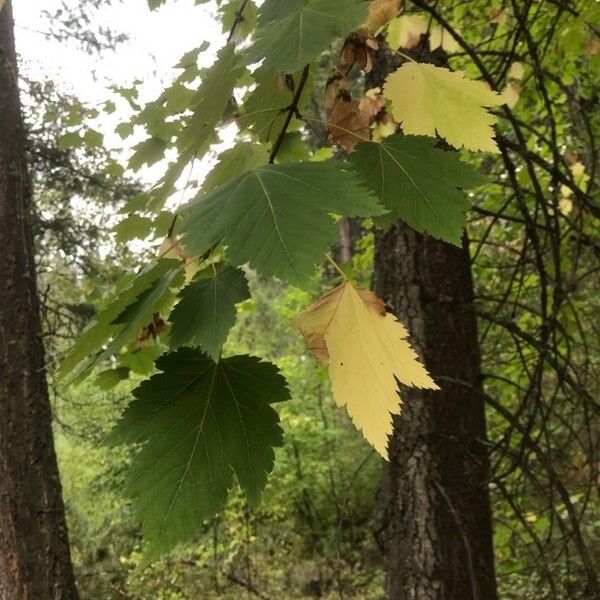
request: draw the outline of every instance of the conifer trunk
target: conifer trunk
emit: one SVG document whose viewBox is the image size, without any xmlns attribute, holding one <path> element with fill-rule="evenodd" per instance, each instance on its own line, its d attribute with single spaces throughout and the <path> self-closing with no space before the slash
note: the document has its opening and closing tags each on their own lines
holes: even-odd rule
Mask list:
<svg viewBox="0 0 600 600">
<path fill-rule="evenodd" d="M 375 243 L 375 289 L 390 308 L 406 325 L 411 334 L 411 341 L 442 391 L 404 390 L 403 414 L 396 419 L 393 437 L 390 443 L 390 462 L 385 464 L 380 487 L 376 534 L 385 556 L 390 600 L 496 600 L 491 517 L 488 489 L 490 471 L 486 441 L 485 406 L 480 391 L 480 359 L 476 319 L 472 308 L 473 290 L 468 249 L 455 247 L 418 233 L 401 222 L 386 232 L 377 232 Z M 387 74 L 399 65 L 399 61 L 380 50 L 368 87 L 382 85 Z M 451 383 L 452 379 L 462 381 L 459 385 Z M 421 48 L 421 61 L 426 50 Z"/>
<path fill-rule="evenodd" d="M 25 160 L 25 144 L 18 89 L 11 0 L 0 11 L 0 600 L 73 600 L 77 596 L 71 564 L 61 491 L 51 428 L 51 415 L 44 366 L 44 359 L 34 266 L 30 206 L 30 185 Z"/>
</svg>

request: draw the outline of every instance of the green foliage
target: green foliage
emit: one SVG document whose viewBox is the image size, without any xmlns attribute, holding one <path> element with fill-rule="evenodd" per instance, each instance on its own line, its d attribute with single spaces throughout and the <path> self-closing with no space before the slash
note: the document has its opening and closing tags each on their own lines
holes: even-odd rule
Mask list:
<svg viewBox="0 0 600 600">
<path fill-rule="evenodd" d="M 109 356 L 138 334 L 141 326 L 146 323 L 169 294 L 170 288 L 178 278 L 182 278 L 178 261 L 163 259 L 149 265 L 130 281 L 118 295 L 89 325 L 80 335 L 77 341 L 65 356 L 56 373 L 57 380 L 63 379 L 79 366 L 76 373 L 89 372 L 96 363 Z M 109 339 L 108 345 L 99 355 L 95 355 Z M 81 367 L 82 361 L 91 356 Z"/>
<path fill-rule="evenodd" d="M 249 129 L 256 138 L 262 142 L 273 142 L 279 134 L 287 116 L 287 109 L 293 97 L 294 86 L 300 79 L 299 71 L 291 76 L 283 77 L 264 65 L 258 69 L 251 75 L 257 86 L 247 95 L 244 101 L 242 114 L 238 116 L 237 120 L 240 126 Z M 310 97 L 311 86 L 309 81 L 303 90 L 299 100 L 299 110 L 304 109 Z M 302 123 L 295 117 L 287 131 L 297 129 Z"/>
<path fill-rule="evenodd" d="M 156 367 L 163 372 L 142 383 L 133 393 L 135 400 L 128 406 L 111 437 L 117 443 L 143 443 L 142 449 L 135 455 L 128 476 L 128 488 L 135 500 L 137 510 L 148 545 L 145 556 L 148 561 L 169 550 L 177 543 L 191 538 L 203 520 L 213 517 L 223 506 L 234 475 L 251 503 L 257 502 L 265 486 L 267 474 L 274 467 L 274 447 L 282 444 L 282 435 L 277 414 L 269 405 L 287 399 L 289 395 L 285 382 L 274 366 L 249 356 L 235 356 L 214 363 L 210 358 L 194 349 L 181 349 L 158 359 Z"/>
<path fill-rule="evenodd" d="M 240 175 L 266 164 L 268 160 L 268 153 L 266 148 L 260 144 L 248 142 L 240 142 L 232 148 L 225 151 L 219 156 L 219 160 L 215 166 L 205 179 L 202 186 L 202 191 L 207 192 L 229 181 L 232 173 Z"/>
<path fill-rule="evenodd" d="M 248 263 L 264 275 L 273 275 L 296 284 L 306 281 L 314 272 L 314 266 L 321 258 L 327 246 L 337 238 L 337 231 L 329 212 L 349 216 L 369 216 L 382 213 L 375 199 L 357 177 L 338 163 L 330 161 L 318 163 L 302 163 L 264 166 L 237 177 L 196 199 L 186 207 L 184 220 L 180 229 L 187 252 L 193 255 L 203 253 L 223 240 L 228 244 L 228 259 L 239 266 Z"/>
<path fill-rule="evenodd" d="M 199 347 L 217 362 L 230 329 L 235 324 L 236 318 L 235 305 L 250 297 L 247 282 L 242 270 L 229 267 L 209 268 L 197 275 L 196 279 L 180 291 L 180 299 L 170 315 L 170 320 L 173 324 L 170 336 L 170 345 L 175 348 L 191 343 Z"/>
<path fill-rule="evenodd" d="M 367 4 L 361 0 L 306 0 L 302 3 L 296 2 L 285 3 L 285 14 L 282 6 L 275 9 L 272 2 L 261 10 L 260 26 L 256 33 L 256 40 L 245 56 L 247 64 L 255 63 L 264 58 L 265 64 L 274 71 L 289 73 L 296 72 L 319 56 L 335 39 L 346 35 L 355 29 L 367 18 Z"/>
<path fill-rule="evenodd" d="M 341 63 L 340 44 L 366 20 L 369 3 L 363 0 L 267 0 L 260 5 L 233 0 L 216 4 L 222 28 L 231 39 L 207 70 L 196 66 L 205 43 L 182 56 L 174 82 L 143 108 L 135 88 L 118 90 L 136 115 L 117 129 L 124 138 L 143 126 L 148 137 L 135 147 L 130 166 L 133 170 L 176 156 L 156 188 L 132 198 L 120 211 L 129 215 L 116 226 L 117 242 L 170 232 L 179 260 L 152 262 L 118 290 L 65 357 L 58 376 L 96 374 L 96 386 L 109 394 L 127 393 L 125 378 L 137 381 L 154 373 L 154 360 L 163 371 L 142 382 L 116 431 L 122 442 L 134 445 L 114 459 L 114 487 L 121 486 L 125 456 L 136 451 L 126 475 L 149 548 L 144 559 L 131 515 L 125 550 L 112 556 L 129 592 L 140 597 L 236 597 L 221 567 L 238 577 L 246 557 L 247 578 L 272 589 L 274 598 L 295 598 L 313 594 L 375 598 L 383 586 L 381 570 L 371 537 L 373 501 L 380 466 L 333 406 L 323 371 L 314 368 L 287 323 L 316 294 L 330 288 L 331 276 L 317 268 L 338 238 L 338 216 L 372 218 L 376 226 L 388 226 L 400 219 L 419 231 L 459 246 L 468 217 L 476 288 L 475 308 L 480 316 L 486 392 L 517 420 L 525 418 L 527 435 L 550 448 L 543 456 L 575 481 L 594 462 L 581 449 L 588 437 L 574 394 L 569 403 L 568 377 L 575 372 L 578 386 L 598 379 L 588 360 L 586 330 L 594 331 L 594 317 L 583 313 L 595 289 L 577 264 L 593 260 L 598 235 L 585 210 L 592 204 L 594 155 L 585 151 L 598 126 L 593 74 L 600 52 L 594 51 L 592 26 L 598 10 L 573 2 L 577 16 L 541 0 L 534 0 L 536 20 L 524 28 L 518 2 L 493 19 L 496 3 L 429 3 L 420 17 L 440 29 L 430 12 L 440 11 L 476 53 L 449 50 L 451 67 L 492 86 L 518 82 L 516 106 L 499 108 L 496 138 L 506 145 L 501 159 L 468 154 L 469 163 L 491 174 L 485 181 L 462 161 L 467 155 L 435 148 L 439 128 L 424 118 L 431 139 L 401 135 L 360 143 L 355 149 L 327 147 L 332 127 L 363 140 L 378 139 L 392 108 L 417 90 L 395 89 L 391 105 L 370 98 L 377 110 L 361 121 L 358 100 L 374 45 L 363 30 L 347 39 Z M 553 549 L 557 534 L 569 538 L 568 510 L 553 497 L 555 476 L 526 478 L 542 462 L 536 454 L 520 472 L 515 459 L 531 446 L 516 424 L 490 410 L 489 430 L 500 476 L 494 490 L 497 559 L 506 597 L 519 597 L 526 569 L 537 569 L 536 546 Z M 284 382 L 273 366 L 231 354 L 261 354 L 280 365 L 295 399 L 279 408 L 289 442 L 278 452 L 275 485 L 265 487 L 266 504 L 249 513 L 242 494 L 230 490 L 235 476 L 253 501 L 265 485 L 281 435 L 268 386 L 247 377 L 256 368 L 285 396 Z M 55 143 L 62 153 L 88 152 L 102 142 L 93 130 L 84 131 L 85 109 L 74 105 Z M 372 220 L 350 222 L 363 239 L 351 239 L 354 256 L 343 272 L 369 287 L 374 251 Z M 221 152 L 217 163 L 203 182 L 182 182 L 185 167 L 212 154 L 225 126 L 238 128 L 234 146 Z M 466 135 L 470 119 L 456 101 L 450 114 L 434 80 L 424 87 L 436 100 L 436 119 Z M 162 207 L 180 185 L 184 193 L 201 186 L 197 197 L 174 217 Z M 556 571 L 570 583 L 580 565 L 570 541 Z M 348 75 L 343 92 L 322 102 L 331 67 L 336 75 Z M 136 567 L 187 539 L 192 542 L 144 572 Z M 597 510 L 581 518 L 585 537 L 597 535 Z M 544 40 L 543 69 L 530 50 L 531 36 Z M 528 490 L 516 505 L 510 504 L 501 485 Z M 266 428 L 249 454 L 242 446 L 244 434 L 262 432 Z M 588 180 L 571 172 L 572 155 L 580 155 Z M 184 289 L 184 271 L 205 268 Z M 539 497 L 544 484 L 552 490 L 549 509 Z M 557 597 L 569 587 L 561 581 L 556 594 L 539 590 L 540 597 Z M 202 589 L 182 564 L 203 573 Z M 333 119 L 332 105 L 357 111 Z M 104 175 L 123 173 L 114 162 L 99 171 Z M 521 79 L 509 67 L 519 60 L 524 65 Z M 297 567 L 309 563 L 307 577 L 296 577 Z M 431 97 L 411 104 L 403 109 L 422 108 Z M 565 179 L 572 197 L 560 197 Z M 134 272 L 127 251 L 123 269 Z M 424 77 L 439 72 L 432 66 L 422 70 Z M 50 110 L 47 122 L 66 111 Z M 246 277 L 255 285 L 249 300 Z M 481 184 L 475 196 L 464 193 Z M 239 397 L 245 412 L 235 412 Z M 97 534 L 103 521 L 89 528 Z M 177 352 L 158 358 L 168 348 Z"/>
<path fill-rule="evenodd" d="M 482 176 L 460 160 L 456 153 L 435 149 L 435 142 L 429 138 L 394 135 L 378 143 L 371 142 L 359 144 L 355 152 L 349 156 L 349 161 L 356 171 L 379 197 L 389 213 L 377 218 L 377 223 L 382 226 L 388 226 L 400 218 L 418 231 L 429 234 L 460 247 L 462 234 L 466 223 L 466 213 L 470 203 L 462 191 L 485 182 Z"/>
</svg>

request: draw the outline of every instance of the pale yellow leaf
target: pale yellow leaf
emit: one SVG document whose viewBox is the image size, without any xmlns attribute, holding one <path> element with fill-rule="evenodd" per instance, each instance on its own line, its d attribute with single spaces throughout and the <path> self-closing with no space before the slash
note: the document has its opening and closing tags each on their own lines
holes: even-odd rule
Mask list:
<svg viewBox="0 0 600 600">
<path fill-rule="evenodd" d="M 429 37 L 430 49 L 434 50 L 440 47 L 447 53 L 451 53 L 458 52 L 461 48 L 460 44 L 457 42 L 451 34 L 439 25 L 435 25 L 430 28 Z"/>
<path fill-rule="evenodd" d="M 318 362 L 327 363 L 335 402 L 340 407 L 345 406 L 354 424 L 363 434 L 366 439 L 384 458 L 388 457 L 387 449 L 388 437 L 392 432 L 392 414 L 400 414 L 401 404 L 396 379 L 404 385 L 430 389 L 439 389 L 427 372 L 407 340 L 408 333 L 392 314 L 386 312 L 384 304 L 373 292 L 357 289 L 347 282 L 325 295 L 309 308 L 296 317 L 295 324 L 305 337 Z"/>
<path fill-rule="evenodd" d="M 394 49 L 402 48 L 409 49 L 415 47 L 419 42 L 420 36 L 426 33 L 428 29 L 428 21 L 421 15 L 403 15 L 394 19 L 389 23 L 386 38 L 388 45 Z"/>
<path fill-rule="evenodd" d="M 4 5 L 6 0 L 0 0 L 0 11 L 1 11 Z"/>
<path fill-rule="evenodd" d="M 573 207 L 573 203 L 571 198 L 567 196 L 568 197 L 564 197 L 560 198 L 559 203 L 559 211 L 563 214 L 568 216 L 572 211 Z"/>
<path fill-rule="evenodd" d="M 384 95 L 392 104 L 392 114 L 395 120 L 400 123 L 405 134 L 434 136 L 439 135 L 456 148 L 464 147 L 476 151 L 499 152 L 493 137 L 494 133 L 492 126 L 496 121 L 495 117 L 487 111 L 485 107 L 501 105 L 504 101 L 499 94 L 488 89 L 484 83 L 467 79 L 462 71 L 454 72 L 447 69 L 424 63 L 408 62 L 388 76 L 384 88 Z"/>
</svg>

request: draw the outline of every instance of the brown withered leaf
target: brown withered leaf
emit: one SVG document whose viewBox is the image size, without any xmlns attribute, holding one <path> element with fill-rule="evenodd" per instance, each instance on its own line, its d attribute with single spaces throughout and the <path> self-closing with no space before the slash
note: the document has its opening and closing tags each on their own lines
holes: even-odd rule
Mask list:
<svg viewBox="0 0 600 600">
<path fill-rule="evenodd" d="M 400 10 L 402 4 L 402 0 L 372 0 L 369 7 L 369 11 L 367 19 L 363 26 L 366 29 L 371 33 L 374 33 L 394 18 Z"/>
<path fill-rule="evenodd" d="M 343 74 L 338 71 L 334 71 L 327 80 L 325 89 L 324 100 L 325 107 L 328 109 L 332 109 L 336 99 L 340 93 L 349 91 L 349 84 L 347 79 Z"/>
<path fill-rule="evenodd" d="M 336 145 L 346 150 L 351 151 L 360 141 L 368 141 L 370 138 L 369 119 L 368 114 L 360 110 L 360 103 L 352 100 L 347 92 L 339 94 L 335 101 L 327 125 L 327 138 L 328 142 Z"/>
<path fill-rule="evenodd" d="M 287 89 L 288 90 L 293 93 L 295 90 L 295 85 L 294 80 L 292 75 L 283 73 L 277 73 L 275 79 L 275 86 L 277 91 L 281 92 Z"/>
<path fill-rule="evenodd" d="M 329 360 L 329 354 L 324 336 L 320 333 L 310 333 L 306 335 L 306 341 L 309 348 L 315 359 L 318 364 L 326 364 Z"/>
<path fill-rule="evenodd" d="M 166 328 L 166 324 L 159 313 L 154 313 L 151 322 L 143 328 L 136 341 L 139 346 L 144 346 L 152 339 L 153 341 L 157 339 L 161 332 Z"/>
<path fill-rule="evenodd" d="M 385 106 L 385 99 L 383 96 L 381 88 L 377 87 L 368 90 L 360 101 L 359 105 L 359 109 L 367 115 L 369 119 L 375 118 L 382 110 Z"/>
<path fill-rule="evenodd" d="M 379 47 L 378 42 L 365 29 L 361 29 L 352 33 L 346 38 L 338 59 L 338 68 L 344 73 L 348 73 L 354 64 L 366 73 L 371 72 L 373 65 L 373 54 Z"/>
</svg>

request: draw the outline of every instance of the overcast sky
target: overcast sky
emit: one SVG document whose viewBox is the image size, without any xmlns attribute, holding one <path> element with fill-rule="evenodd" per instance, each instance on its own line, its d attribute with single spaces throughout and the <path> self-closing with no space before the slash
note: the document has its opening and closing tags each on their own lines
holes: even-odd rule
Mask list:
<svg viewBox="0 0 600 600">
<path fill-rule="evenodd" d="M 57 81 L 85 101 L 97 101 L 105 99 L 107 85 L 113 83 L 126 85 L 136 79 L 142 79 L 148 93 L 153 94 L 160 90 L 162 83 L 172 77 L 172 68 L 184 52 L 199 45 L 206 40 L 212 43 L 212 49 L 202 57 L 209 65 L 216 50 L 223 40 L 219 25 L 214 21 L 215 7 L 213 2 L 194 7 L 194 0 L 167 0 L 166 5 L 157 11 L 151 12 L 147 7 L 146 0 L 126 0 L 106 5 L 98 11 L 92 10 L 90 14 L 96 24 L 110 27 L 117 33 L 124 33 L 131 37 L 129 41 L 119 46 L 118 51 L 105 53 L 100 60 L 79 50 L 75 43 L 60 43 L 42 34 L 49 29 L 43 11 L 53 12 L 60 7 L 61 0 L 13 0 L 16 26 L 16 43 L 24 66 L 37 76 L 45 76 Z"/>
</svg>

